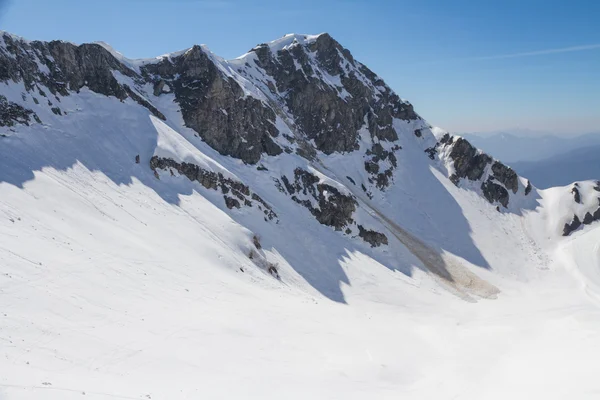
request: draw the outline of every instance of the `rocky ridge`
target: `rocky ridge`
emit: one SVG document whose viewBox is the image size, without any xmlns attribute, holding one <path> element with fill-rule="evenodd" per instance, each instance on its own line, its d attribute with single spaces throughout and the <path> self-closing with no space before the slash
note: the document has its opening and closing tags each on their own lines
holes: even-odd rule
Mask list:
<svg viewBox="0 0 600 400">
<path fill-rule="evenodd" d="M 261 174 L 260 161 L 272 158 L 292 156 L 303 158 L 308 166 L 316 157 L 340 154 L 360 158 L 365 177 L 348 176 L 348 180 L 358 187 L 371 199 L 378 193 L 384 193 L 394 183 L 405 141 L 416 141 L 435 167 L 442 165 L 441 169 L 455 185 L 476 190 L 491 204 L 509 210 L 512 197 L 530 196 L 533 188 L 530 182 L 520 177 L 509 167 L 478 150 L 464 139 L 446 134 L 436 138 L 431 128 L 414 110 L 411 104 L 397 96 L 381 79 L 329 35 L 287 35 L 273 42 L 258 45 L 241 57 L 233 60 L 223 60 L 202 46 L 148 60 L 129 60 L 102 44 L 75 44 L 59 41 L 45 42 L 24 40 L 8 33 L 0 33 L 0 82 L 21 84 L 20 98 L 0 96 L 0 126 L 9 127 L 20 124 L 45 123 L 38 114 L 38 109 L 47 108 L 56 117 L 66 117 L 67 111 L 61 108 L 61 99 L 76 95 L 83 89 L 124 101 L 130 98 L 159 119 L 168 120 L 167 113 L 159 107 L 160 98 L 167 97 L 177 104 L 186 127 L 192 129 L 206 143 L 221 154 L 235 158 L 249 165 L 260 165 L 256 172 Z M 355 196 L 325 183 L 305 168 L 297 168 L 291 176 L 282 175 L 274 178 L 294 202 L 304 207 L 321 223 L 341 232 L 360 237 L 372 246 L 386 245 L 388 241 L 385 234 L 358 224 L 355 214 L 361 205 Z M 278 215 L 244 183 L 231 181 L 195 165 L 162 158 L 152 158 L 151 169 L 172 170 L 205 187 L 222 191 L 227 208 L 257 205 L 269 221 Z"/>
</svg>

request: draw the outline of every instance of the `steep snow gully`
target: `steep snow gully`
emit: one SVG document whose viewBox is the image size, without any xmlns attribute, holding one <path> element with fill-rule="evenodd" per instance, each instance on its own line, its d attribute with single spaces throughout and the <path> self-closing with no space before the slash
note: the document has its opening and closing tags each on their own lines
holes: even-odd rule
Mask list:
<svg viewBox="0 0 600 400">
<path fill-rule="evenodd" d="M 203 45 L 151 59 L 131 60 L 105 44 L 30 41 L 0 31 L 0 400 L 62 399 L 398 399 L 597 399 L 600 395 L 596 366 L 600 353 L 600 182 L 586 181 L 544 190 L 462 139 L 430 125 L 376 75 L 329 35 L 290 35 L 257 46 L 235 60 L 223 60 Z"/>
<path fill-rule="evenodd" d="M 368 200 L 364 198 L 363 194 L 349 187 L 348 188 L 354 196 L 359 199 L 362 206 L 374 217 L 385 226 L 386 230 L 396 238 L 414 255 L 418 258 L 425 267 L 439 279 L 442 284 L 450 287 L 450 290 L 466 300 L 474 301 L 469 294 L 485 298 L 495 298 L 499 291 L 496 287 L 482 279 L 468 269 L 458 261 L 447 255 L 440 254 L 426 244 L 391 220 L 373 206 L 369 205 Z M 327 169 L 321 164 L 313 164 L 317 169 L 321 168 L 320 173 Z M 336 176 L 332 171 L 327 170 L 329 175 Z"/>
</svg>

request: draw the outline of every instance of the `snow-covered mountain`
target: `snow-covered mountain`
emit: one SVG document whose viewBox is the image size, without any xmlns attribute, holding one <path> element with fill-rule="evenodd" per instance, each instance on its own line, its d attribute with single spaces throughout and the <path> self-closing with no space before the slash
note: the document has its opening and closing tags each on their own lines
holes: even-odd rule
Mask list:
<svg viewBox="0 0 600 400">
<path fill-rule="evenodd" d="M 464 139 L 431 126 L 377 76 L 329 35 L 290 35 L 256 47 L 235 60 L 223 60 L 203 45 L 151 59 L 130 60 L 104 43 L 31 42 L 2 31 L 0 44 L 0 305 L 2 309 L 0 380 L 0 398 L 274 398 L 397 398 L 504 398 L 512 393 L 559 395 L 565 390 L 585 396 L 597 389 L 595 376 L 585 359 L 600 352 L 597 296 L 600 229 L 600 184 L 591 181 L 543 191 Z M 562 367 L 547 368 L 556 347 L 573 376 L 566 377 Z"/>
</svg>

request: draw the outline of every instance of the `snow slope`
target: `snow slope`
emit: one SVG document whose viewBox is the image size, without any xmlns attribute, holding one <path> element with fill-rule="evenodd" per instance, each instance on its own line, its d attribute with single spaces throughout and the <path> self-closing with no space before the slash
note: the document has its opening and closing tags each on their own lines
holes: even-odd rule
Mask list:
<svg viewBox="0 0 600 400">
<path fill-rule="evenodd" d="M 218 153 L 185 124 L 173 93 L 154 94 L 150 84 L 141 84 L 115 70 L 115 75 L 161 112 L 164 120 L 134 99 L 101 95 L 84 87 L 79 93 L 57 97 L 64 115 L 57 115 L 44 103 L 36 104 L 22 82 L 0 83 L 0 93 L 10 101 L 33 110 L 43 122 L 1 127 L 0 153 L 0 399 L 69 399 L 316 398 L 503 399 L 507 398 L 596 399 L 600 391 L 594 367 L 600 353 L 599 268 L 599 221 L 562 237 L 562 226 L 573 213 L 585 213 L 596 195 L 593 183 L 580 183 L 584 203 L 574 205 L 569 187 L 525 193 L 525 181 L 521 178 L 506 210 L 482 198 L 479 181 L 449 181 L 455 163 L 443 148 L 434 161 L 424 153 L 439 140 L 424 120 L 393 120 L 397 142 L 379 141 L 362 128 L 358 151 L 302 157 L 293 153 L 261 157 L 258 167 Z M 299 169 L 307 170 L 326 189 L 322 197 L 352 196 L 357 204 L 348 233 L 322 224 L 277 181 Z M 245 95 L 282 108 L 276 123 L 279 131 L 305 140 L 284 104 L 285 94 L 261 89 L 260 80 L 269 78 L 255 68 L 239 74 L 240 59 L 228 61 L 213 57 L 221 72 L 240 83 Z M 191 180 L 175 168 L 150 169 L 154 156 L 196 166 L 233 185 L 247 185 L 252 204 L 229 208 L 220 189 Z M 377 190 L 364 168 L 367 151 L 377 142 L 398 157 L 389 188 Z M 388 244 L 372 247 L 359 236 L 358 225 L 386 235 Z M 276 51 L 319 36 L 289 35 L 268 45 Z M 332 84 L 349 101 L 334 76 L 319 69 L 326 85 Z M 149 62 L 118 57 L 133 70 Z M 298 191 L 299 200 L 321 207 L 317 200 Z M 266 204 L 277 217 L 267 219 Z"/>
</svg>

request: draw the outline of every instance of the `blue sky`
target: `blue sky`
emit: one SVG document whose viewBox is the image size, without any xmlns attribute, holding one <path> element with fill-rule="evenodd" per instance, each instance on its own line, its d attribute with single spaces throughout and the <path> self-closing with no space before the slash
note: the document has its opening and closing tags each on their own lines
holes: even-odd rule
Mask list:
<svg viewBox="0 0 600 400">
<path fill-rule="evenodd" d="M 63 39 L 79 43 L 104 40 L 129 57 L 150 57 L 204 43 L 221 56 L 231 58 L 241 55 L 256 44 L 277 38 L 286 33 L 311 33 L 328 32 L 360 60 L 381 76 L 402 97 L 412 102 L 419 113 L 431 123 L 453 131 L 484 131 L 508 129 L 516 127 L 570 133 L 600 130 L 600 1 L 512 0 L 349 0 L 341 1 L 319 0 L 286 1 L 196 0 L 0 0 L 0 28 L 30 39 Z"/>
</svg>

